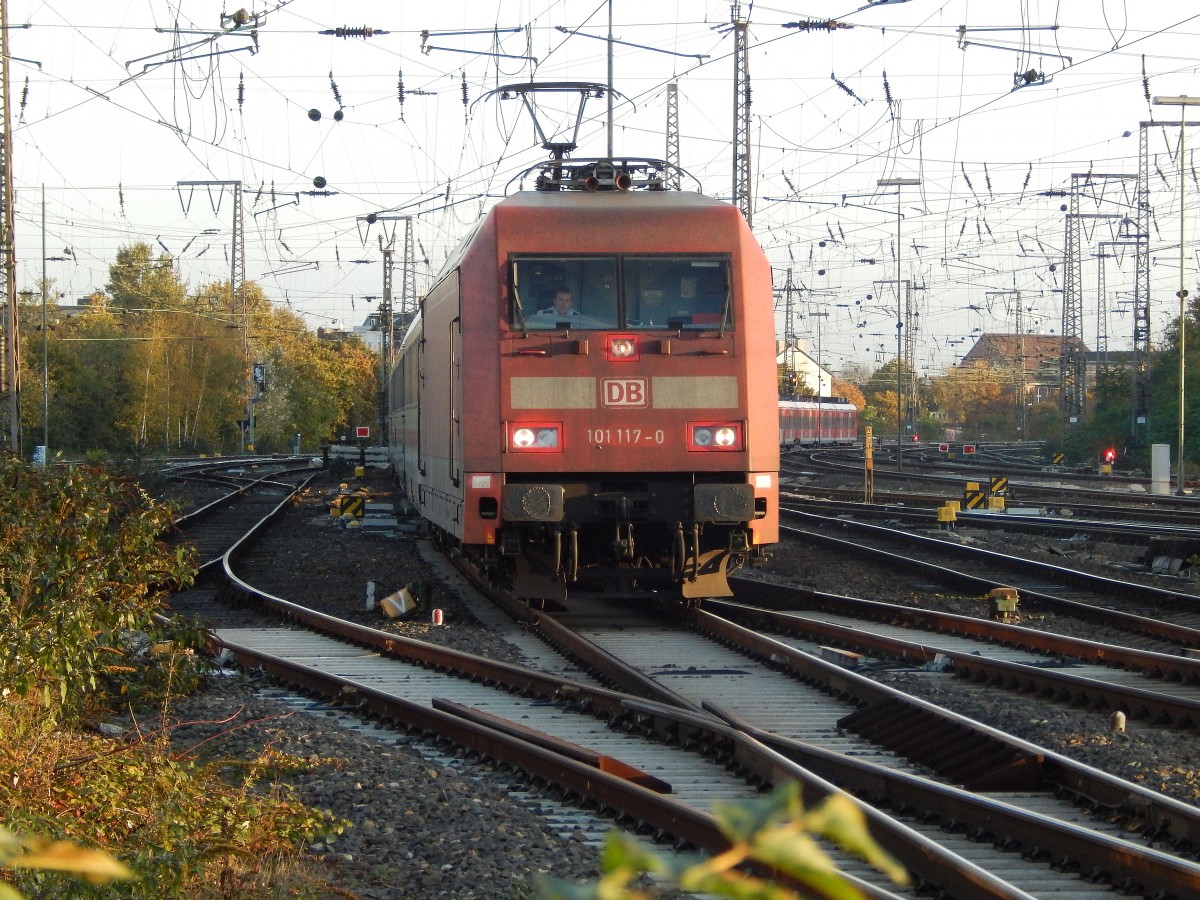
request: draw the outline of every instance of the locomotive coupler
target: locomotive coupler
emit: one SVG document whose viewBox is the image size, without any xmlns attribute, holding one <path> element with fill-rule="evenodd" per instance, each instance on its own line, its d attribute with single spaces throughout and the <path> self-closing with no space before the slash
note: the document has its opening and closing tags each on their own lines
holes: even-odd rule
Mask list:
<svg viewBox="0 0 1200 900">
<path fill-rule="evenodd" d="M 500 551 L 503 556 L 519 556 L 521 553 L 521 543 L 519 531 L 515 528 L 510 527 L 503 529 L 500 544 Z"/>
<path fill-rule="evenodd" d="M 748 533 L 742 529 L 736 529 L 730 533 L 730 551 L 734 553 L 749 553 L 751 549 Z"/>
</svg>

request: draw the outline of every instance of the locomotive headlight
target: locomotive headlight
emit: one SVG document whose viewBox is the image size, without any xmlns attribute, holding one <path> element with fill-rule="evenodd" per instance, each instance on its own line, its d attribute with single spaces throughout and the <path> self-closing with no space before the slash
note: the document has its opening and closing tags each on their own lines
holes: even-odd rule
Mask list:
<svg viewBox="0 0 1200 900">
<path fill-rule="evenodd" d="M 525 423 L 518 425 L 510 425 L 509 449 L 513 451 L 542 452 L 552 452 L 561 450 L 561 425 L 557 423 Z"/>
<path fill-rule="evenodd" d="M 689 423 L 688 441 L 689 449 L 694 450 L 721 451 L 739 451 L 743 449 L 742 426 L 738 423 Z"/>
<path fill-rule="evenodd" d="M 607 353 L 609 361 L 637 361 L 640 357 L 639 341 L 634 335 L 610 335 L 607 346 Z"/>
</svg>

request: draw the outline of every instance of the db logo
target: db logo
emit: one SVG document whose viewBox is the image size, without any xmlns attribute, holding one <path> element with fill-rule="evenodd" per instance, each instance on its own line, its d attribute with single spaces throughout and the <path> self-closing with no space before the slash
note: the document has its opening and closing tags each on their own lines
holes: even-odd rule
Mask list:
<svg viewBox="0 0 1200 900">
<path fill-rule="evenodd" d="M 606 379 L 602 380 L 603 405 L 607 407 L 647 407 L 648 401 L 647 380 L 639 378 L 625 378 L 623 379 Z"/>
</svg>

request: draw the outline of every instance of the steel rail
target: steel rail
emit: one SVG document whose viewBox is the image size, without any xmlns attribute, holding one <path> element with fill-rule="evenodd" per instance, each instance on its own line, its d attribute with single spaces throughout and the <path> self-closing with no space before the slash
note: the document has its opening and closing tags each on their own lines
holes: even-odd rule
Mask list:
<svg viewBox="0 0 1200 900">
<path fill-rule="evenodd" d="M 922 818 L 954 824 L 981 840 L 989 837 L 998 846 L 1020 850 L 1029 859 L 1052 858 L 1061 865 L 1075 865 L 1092 881 L 1109 881 L 1124 890 L 1156 896 L 1194 897 L 1200 894 L 1200 866 L 1126 841 L 1033 813 L 948 785 L 935 784 L 913 775 L 820 748 L 758 729 L 716 706 L 706 708 L 752 738 L 858 796 Z"/>
<path fill-rule="evenodd" d="M 955 512 L 955 524 L 981 528 L 1000 528 L 1052 534 L 1075 534 L 1083 532 L 1113 542 L 1138 543 L 1157 538 L 1183 540 L 1200 538 L 1200 528 L 1179 522 L 1196 522 L 1195 512 L 1173 512 L 1165 518 L 1160 511 L 1129 507 L 1107 507 L 1103 511 L 1112 515 L 1141 521 L 1118 521 L 1044 515 L 1013 514 L 1011 509 L 1001 511 L 960 509 Z M 831 517 L 853 516 L 860 519 L 894 519 L 929 526 L 937 521 L 937 507 L 945 502 L 946 497 L 930 498 L 905 495 L 906 501 L 933 502 L 933 506 L 926 508 L 882 502 L 877 491 L 874 504 L 865 504 L 858 500 L 825 499 L 792 489 L 781 500 L 781 512 L 804 512 Z M 1096 508 L 1086 507 L 1092 513 Z"/>
<path fill-rule="evenodd" d="M 474 567 L 460 557 L 449 559 L 457 571 L 467 578 L 475 589 L 483 594 L 550 646 L 574 659 L 605 682 L 619 690 L 682 708 L 699 710 L 692 702 L 614 656 L 544 612 L 531 609 L 528 605 L 486 583 Z"/>
<path fill-rule="evenodd" d="M 657 842 L 671 841 L 676 849 L 698 848 L 717 855 L 732 846 L 712 816 L 643 785 L 626 765 L 619 775 L 580 758 L 575 751 L 560 752 L 540 735 L 509 721 L 498 728 L 481 721 L 479 714 L 436 699 L 430 708 L 354 680 L 341 677 L 227 640 L 224 644 L 243 666 L 260 669 L 278 680 L 324 696 L 351 699 L 354 712 L 371 715 L 411 731 L 449 741 L 487 760 L 510 766 L 567 795 L 597 804 L 600 809 L 634 821 L 639 831 L 652 831 Z M 628 696 L 621 701 L 627 730 L 675 744 L 702 746 L 773 785 L 796 779 L 809 802 L 842 790 L 705 712 L 699 714 Z M 1029 898 L 1024 892 L 846 793 L 870 824 L 873 836 L 924 883 L 962 897 Z M 894 894 L 848 873 L 841 873 L 868 898 L 895 900 Z"/>
<path fill-rule="evenodd" d="M 628 700 L 625 706 L 637 716 L 638 730 L 651 732 L 666 742 L 719 748 L 731 765 L 750 773 L 769 786 L 793 780 L 800 784 L 805 806 L 812 805 L 833 794 L 846 795 L 862 810 L 874 838 L 918 879 L 917 889 L 934 888 L 957 898 L 1028 896 L 1007 882 L 915 831 L 905 824 L 864 803 L 851 792 L 777 750 L 759 736 L 732 723 L 726 722 L 718 709 L 714 707 L 699 715 L 646 701 Z"/>
<path fill-rule="evenodd" d="M 321 622 L 321 628 L 359 642 L 364 638 L 377 643 L 387 652 L 423 660 L 426 665 L 468 671 L 468 677 L 492 680 L 504 684 L 511 690 L 518 684 L 529 684 L 529 679 L 538 680 L 545 679 L 542 687 L 559 701 L 580 703 L 590 707 L 594 711 L 621 719 L 633 715 L 637 721 L 636 728 L 646 728 L 650 706 L 660 707 L 661 721 L 666 722 L 670 716 L 675 716 L 675 724 L 667 726 L 681 741 L 696 741 L 701 730 L 708 736 L 700 739 L 712 741 L 719 726 L 708 714 L 685 710 L 673 710 L 661 704 L 620 695 L 604 688 L 591 688 L 581 685 L 564 685 L 561 681 L 532 671 L 476 658 L 467 666 L 462 666 L 463 659 L 471 656 L 345 622 L 278 598 L 270 598 L 269 606 L 289 618 L 308 623 Z M 654 792 L 614 777 L 615 784 L 603 786 L 600 797 L 610 797 L 609 789 L 621 795 L 632 791 L 628 814 L 661 830 L 662 835 L 672 835 L 698 846 L 705 846 L 707 821 L 682 816 L 678 810 L 662 814 L 653 812 L 654 807 L 661 799 Z M 1027 896 L 982 870 L 971 872 L 969 864 L 957 857 L 953 862 L 942 861 L 932 862 L 922 857 L 928 849 L 904 849 L 904 842 L 890 837 L 888 847 L 902 860 L 913 859 L 922 878 L 929 881 L 936 872 L 938 883 L 945 887 L 943 879 L 952 877 L 941 870 L 956 873 L 971 880 L 969 887 L 965 885 L 958 887 L 961 896 Z M 612 777 L 577 760 L 565 759 L 542 746 L 517 752 L 520 759 L 542 756 L 548 757 L 552 771 L 562 773 L 573 766 L 578 767 L 558 784 L 566 791 L 584 796 L 583 791 L 590 785 L 598 784 Z M 780 762 L 753 762 L 752 745 L 759 743 L 731 729 L 729 737 L 735 745 L 750 747 L 737 759 L 751 771 L 758 772 L 778 765 L 795 766 L 781 757 Z M 253 534 L 249 534 L 226 554 L 225 571 L 236 591 L 265 598 L 269 597 L 237 578 L 229 568 L 230 562 L 253 543 Z M 372 713 L 389 717 L 394 714 L 375 710 L 375 704 L 384 700 L 373 695 L 377 692 L 368 687 L 350 682 L 356 702 Z M 483 735 L 470 739 L 478 742 L 479 751 L 492 757 L 499 742 L 491 729 L 483 729 Z M 254 656 L 265 669 L 287 663 L 266 661 L 264 654 L 244 648 L 234 648 L 244 664 Z M 314 690 L 315 681 L 325 679 L 325 675 L 307 667 L 299 667 L 304 671 L 295 682 Z M 867 884 L 868 896 L 891 896 Z M 345 681 L 336 686 L 335 694 L 344 697 Z M 419 707 L 421 717 L 440 711 Z M 900 694 L 884 687 L 879 696 Z M 847 675 L 846 671 L 830 666 L 838 677 Z M 548 624 L 552 621 L 549 616 L 537 616 Z M 625 808 L 626 801 L 622 799 L 621 808 Z M 454 734 L 456 729 L 451 727 L 449 733 Z M 278 511 L 263 520 L 263 524 Z M 438 727 L 438 733 L 447 734 Z M 298 676 L 289 676 L 290 681 Z"/>
<path fill-rule="evenodd" d="M 224 571 L 231 590 L 243 598 L 255 600 L 286 619 L 391 656 L 530 696 L 574 705 L 616 723 L 629 718 L 630 730 L 645 729 L 651 707 L 656 709 L 659 724 L 674 715 L 681 717 L 665 729 L 680 743 L 702 746 L 709 755 L 717 751 L 718 735 L 725 746 L 744 746 L 739 735 L 687 700 L 680 705 L 654 698 L 643 700 L 612 690 L 566 681 L 541 672 L 410 639 L 342 620 L 263 592 L 241 579 L 232 569 L 234 562 L 253 545 L 256 536 L 278 510 L 261 522 L 225 555 Z M 919 877 L 928 882 L 935 878 L 941 886 L 957 885 L 971 897 L 1025 897 L 1023 893 L 955 854 L 946 850 L 877 812 L 864 808 L 864 814 L 875 823 L 878 833 L 892 833 L 886 845 L 899 859 L 919 865 Z M 531 612 L 522 604 L 523 618 L 556 642 L 582 650 L 585 657 L 593 649 L 600 663 L 606 664 L 612 657 L 549 616 Z M 345 699 L 347 684 L 310 667 L 299 667 L 291 682 Z M 250 663 L 282 676 L 289 663 L 270 659 L 257 651 L 212 638 L 215 646 L 228 646 L 244 664 Z M 742 752 L 739 763 L 752 772 L 765 773 L 773 770 L 749 751 Z M 373 690 L 351 682 L 356 701 L 360 696 L 377 704 Z M 868 897 L 892 897 L 866 881 L 858 885 Z M 784 769 L 808 785 L 812 777 L 785 764 Z M 654 693 L 670 698 L 678 695 L 661 687 Z M 689 831 L 682 836 L 696 843 L 698 836 Z M 822 792 L 828 789 L 816 784 L 806 790 Z M 648 677 L 638 673 L 638 685 Z"/>
<path fill-rule="evenodd" d="M 704 607 L 737 620 L 747 606 L 780 613 L 820 610 L 976 638 L 986 641 L 1123 669 L 1171 682 L 1200 683 L 1200 659 L 1076 638 L 999 621 L 879 601 L 818 592 L 741 578 L 734 578 L 735 600 L 707 600 Z"/>
<path fill-rule="evenodd" d="M 981 559 L 1034 572 L 1042 577 L 1053 576 L 1067 581 L 1086 585 L 1089 590 L 1126 596 L 1132 593 L 1142 598 L 1200 611 L 1200 597 L 1196 594 L 1129 582 L 1025 558 L 958 544 L 949 544 L 945 541 L 890 528 L 801 512 L 792 512 L 791 516 L 828 526 L 838 526 L 894 540 L 900 540 L 912 545 L 937 548 L 941 551 L 969 558 Z"/>
<path fill-rule="evenodd" d="M 260 669 L 287 684 L 328 697 L 354 698 L 348 709 L 369 714 L 407 729 L 453 741 L 457 745 L 479 754 L 482 758 L 515 766 L 564 790 L 616 808 L 692 846 L 720 853 L 731 846 L 710 815 L 624 778 L 555 751 L 512 733 L 489 727 L 450 712 L 414 702 L 361 682 L 348 679 L 235 642 L 221 641 L 243 666 Z"/>
<path fill-rule="evenodd" d="M 732 609 L 725 605 L 729 618 L 752 622 L 756 628 L 766 627 L 779 632 L 804 635 L 855 649 L 872 651 L 887 658 L 928 662 L 939 656 L 951 660 L 953 673 L 958 677 L 1018 692 L 1083 704 L 1095 709 L 1120 709 L 1132 718 L 1169 723 L 1179 727 L 1200 727 L 1200 702 L 1130 686 L 1119 686 L 1092 678 L 938 647 L 930 642 L 918 642 L 868 633 L 847 626 L 798 618 L 778 612 L 749 609 Z"/>
<path fill-rule="evenodd" d="M 1048 781 L 1083 799 L 1118 810 L 1131 821 L 1146 822 L 1151 833 L 1168 835 L 1175 846 L 1200 848 L 1200 809 L 1083 765 L 1028 742 L 865 677 L 703 610 L 690 610 L 686 615 L 690 626 L 748 654 L 766 660 L 808 682 L 820 685 L 833 694 L 858 702 L 861 708 L 843 719 L 838 725 L 866 736 L 930 768 L 948 780 L 974 790 L 1031 790 Z"/>
<path fill-rule="evenodd" d="M 914 535 L 904 532 L 830 518 L 822 523 L 832 526 L 873 529 L 873 534 L 895 541 L 914 543 L 944 552 L 966 555 L 972 552 L 981 554 L 980 558 L 997 565 L 1018 564 L 1045 577 L 1056 574 L 1091 587 L 1101 586 L 1107 592 L 1128 598 L 1132 595 L 1153 602 L 1196 604 L 1200 604 L 1200 597 L 1100 576 L 1091 576 L 1080 571 L 1046 564 L 1039 570 L 1036 562 Z M 1107 607 L 1098 607 L 1005 580 L 1006 585 L 1018 587 L 1022 597 L 1080 618 L 1118 624 L 1131 630 L 1188 646 L 1200 645 L 1200 630 Z M 781 525 L 781 534 L 814 541 L 841 549 L 858 557 L 869 556 L 875 560 L 931 575 L 948 584 L 954 584 L 983 594 L 997 586 L 997 579 L 981 577 L 891 551 L 869 546 L 818 532 Z"/>
</svg>

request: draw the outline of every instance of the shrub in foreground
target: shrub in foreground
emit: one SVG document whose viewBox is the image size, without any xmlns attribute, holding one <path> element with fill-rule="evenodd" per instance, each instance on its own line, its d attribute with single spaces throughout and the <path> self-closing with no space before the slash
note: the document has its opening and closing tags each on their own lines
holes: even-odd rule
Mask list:
<svg viewBox="0 0 1200 900">
<path fill-rule="evenodd" d="M 171 526 L 173 511 L 151 500 L 137 485 L 92 467 L 35 469 L 11 457 L 0 457 L 0 478 L 7 502 L 0 506 L 0 825 L 0 900 L 14 895 L 14 888 L 36 897 L 147 897 L 328 896 L 295 862 L 304 843 L 345 826 L 327 813 L 309 810 L 276 783 L 283 772 L 313 765 L 264 748 L 254 759 L 199 761 L 171 750 L 172 699 L 199 683 L 204 667 L 194 651 L 201 635 L 195 628 L 165 632 L 152 621 L 170 586 L 189 585 L 195 573 L 189 549 L 170 550 L 157 538 Z M 96 865 L 107 854 L 128 868 L 130 879 L 96 886 L 66 874 L 71 858 Z M 136 724 L 118 738 L 97 734 L 92 726 L 118 709 Z"/>
<path fill-rule="evenodd" d="M 153 616 L 162 603 L 167 585 L 188 585 L 195 573 L 189 548 L 168 549 L 159 539 L 173 521 L 171 508 L 156 503 L 132 482 L 113 478 L 103 470 L 85 465 L 67 468 L 29 466 L 11 455 L 0 457 L 0 484 L 4 485 L 5 503 L 0 504 L 0 680 L 9 696 L 38 692 L 51 717 L 68 720 L 81 714 L 97 692 L 136 673 L 142 666 L 138 652 L 153 632 Z"/>
<path fill-rule="evenodd" d="M 678 855 L 664 856 L 649 852 L 628 836 L 616 831 L 609 833 L 601 858 L 602 878 L 588 885 L 548 879 L 539 884 L 539 896 L 547 900 L 646 900 L 672 890 L 745 900 L 795 900 L 812 897 L 834 900 L 861 900 L 862 893 L 841 875 L 816 838 L 824 838 L 867 861 L 897 884 L 908 884 L 908 873 L 873 840 L 859 806 L 845 794 L 832 794 L 810 811 L 803 808 L 798 784 L 790 781 L 759 801 L 742 804 L 714 803 L 713 815 L 731 847 L 713 857 Z M 663 890 L 646 887 L 646 875 L 654 876 Z M 757 872 L 770 871 L 777 877 L 768 878 L 748 872 L 746 866 Z"/>
<path fill-rule="evenodd" d="M 132 879 L 96 888 L 54 871 L 24 868 L 11 872 L 12 884 L 34 897 L 191 897 L 306 896 L 303 870 L 292 871 L 302 846 L 318 837 L 339 831 L 346 825 L 325 812 L 308 809 L 274 781 L 284 772 L 326 764 L 293 758 L 266 746 L 252 759 L 198 761 L 186 751 L 172 751 L 167 727 L 116 739 L 77 731 L 62 731 L 42 715 L 37 702 L 25 701 L 0 708 L 0 809 L 6 810 L 4 824 L 13 833 L 45 836 L 109 853 L 131 870 Z"/>
</svg>

